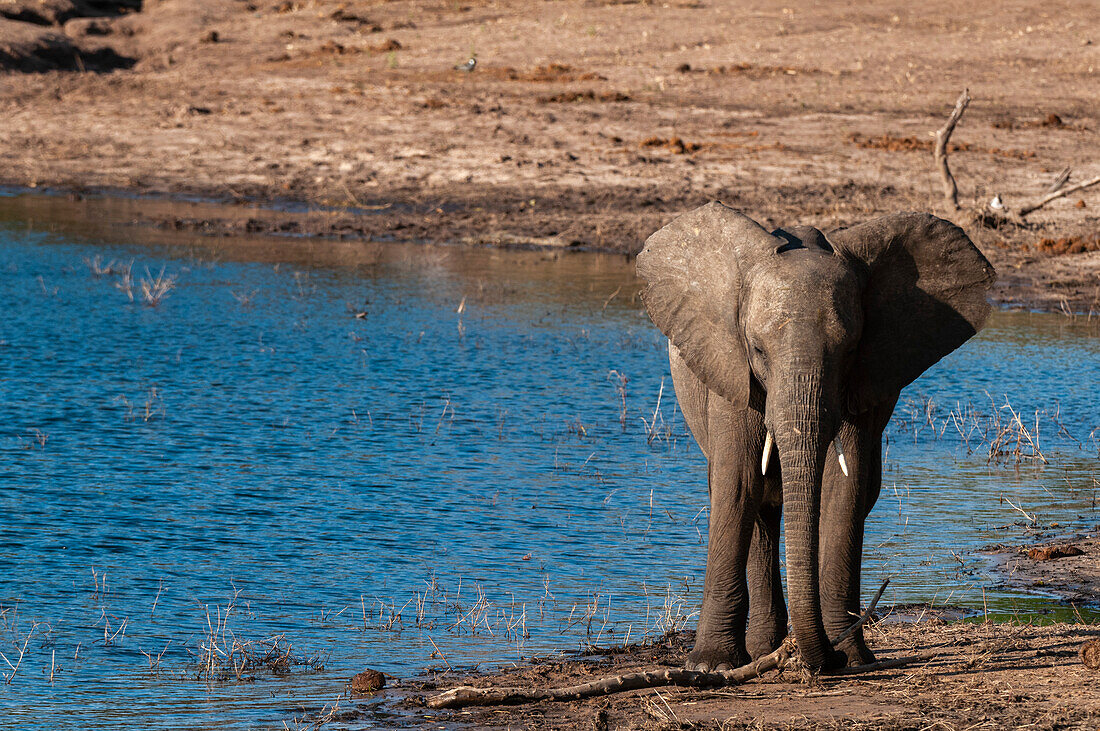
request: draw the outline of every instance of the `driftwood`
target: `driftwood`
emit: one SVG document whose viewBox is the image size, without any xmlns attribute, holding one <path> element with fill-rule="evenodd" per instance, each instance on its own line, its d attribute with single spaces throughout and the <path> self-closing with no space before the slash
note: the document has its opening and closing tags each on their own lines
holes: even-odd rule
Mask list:
<svg viewBox="0 0 1100 731">
<path fill-rule="evenodd" d="M 1048 203 L 1054 200 L 1065 196 L 1071 193 L 1087 188 L 1100 183 L 1100 175 L 1093 178 L 1071 186 L 1059 189 L 1045 196 L 1034 203 L 1023 207 L 1018 212 L 1019 217 L 1023 217 L 1044 206 Z"/>
<path fill-rule="evenodd" d="M 609 677 L 573 686 L 546 689 L 528 688 L 477 688 L 465 686 L 446 691 L 427 700 L 427 706 L 433 708 L 457 708 L 471 706 L 511 705 L 546 700 L 565 701 L 647 688 L 671 686 L 695 688 L 714 688 L 742 684 L 774 669 L 782 669 L 798 654 L 794 637 L 788 637 L 777 650 L 746 665 L 732 670 L 703 672 L 672 668 L 638 672 Z M 933 653 L 923 653 L 918 655 L 886 660 L 834 671 L 839 674 L 851 674 L 898 667 L 931 659 Z M 867 622 L 888 584 L 888 580 L 883 583 L 867 608 L 855 623 L 830 642 L 835 647 Z"/>
<path fill-rule="evenodd" d="M 1100 175 L 1068 187 L 1062 187 L 1068 179 L 1069 168 L 1065 168 L 1051 187 L 1047 194 L 1033 203 L 1021 207 L 1017 210 L 1011 210 L 999 201 L 999 196 L 995 197 L 991 205 L 992 213 L 986 212 L 983 217 L 987 223 L 995 227 L 1004 223 L 1022 224 L 1026 216 L 1053 201 L 1078 191 L 1100 184 Z M 934 159 L 942 181 L 945 202 L 953 211 L 961 210 L 958 200 L 958 187 L 948 164 L 948 146 L 951 135 L 971 101 L 968 89 L 964 89 L 958 98 L 949 117 L 941 129 L 935 133 Z"/>
<path fill-rule="evenodd" d="M 543 700 L 565 701 L 646 688 L 673 686 L 696 688 L 714 688 L 744 683 L 770 670 L 785 666 L 795 649 L 793 640 L 787 639 L 778 650 L 752 663 L 730 671 L 706 672 L 667 668 L 659 670 L 638 672 L 609 677 L 573 686 L 546 689 L 528 688 L 476 688 L 465 686 L 447 691 L 426 701 L 430 708 L 456 708 L 474 705 L 482 706 L 519 704 Z"/>
<path fill-rule="evenodd" d="M 941 129 L 937 131 L 935 139 L 934 159 L 943 181 L 944 195 L 947 204 L 954 210 L 959 210 L 957 185 L 948 165 L 947 158 L 948 144 L 955 127 L 961 118 L 971 100 L 968 89 L 964 89 L 958 98 L 950 117 Z"/>
</svg>

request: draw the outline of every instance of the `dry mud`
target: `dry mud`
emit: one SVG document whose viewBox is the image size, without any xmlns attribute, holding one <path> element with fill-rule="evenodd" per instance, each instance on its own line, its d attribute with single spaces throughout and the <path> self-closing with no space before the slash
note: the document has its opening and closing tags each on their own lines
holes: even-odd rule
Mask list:
<svg viewBox="0 0 1100 731">
<path fill-rule="evenodd" d="M 830 229 L 896 210 L 931 210 L 960 220 L 1001 273 L 996 300 L 1046 309 L 1100 310 L 1100 186 L 1065 197 L 1028 216 L 1026 224 L 991 228 L 974 221 L 995 193 L 1014 208 L 1040 197 L 1062 168 L 1072 166 L 1071 183 L 1100 174 L 1100 17 L 1092 3 L 1009 0 L 991 12 L 980 3 L 941 0 L 925 3 L 702 2 L 356 0 L 1 0 L 0 13 L 0 182 L 20 186 L 197 196 L 240 203 L 242 211 L 197 222 L 167 218 L 158 223 L 216 233 L 250 229 L 315 235 L 637 251 L 648 234 L 684 210 L 717 197 L 768 225 L 807 223 Z M 964 86 L 975 98 L 955 134 L 951 163 L 960 183 L 962 213 L 945 210 L 930 155 L 931 138 Z M 472 73 L 453 69 L 473 54 L 479 62 Z M 252 216 L 255 205 L 275 206 L 278 215 Z M 323 215 L 306 215 L 299 204 L 328 207 Z"/>
</svg>

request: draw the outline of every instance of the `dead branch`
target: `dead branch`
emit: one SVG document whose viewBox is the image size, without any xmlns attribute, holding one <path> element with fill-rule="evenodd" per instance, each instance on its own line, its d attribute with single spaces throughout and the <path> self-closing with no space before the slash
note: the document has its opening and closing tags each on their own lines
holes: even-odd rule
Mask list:
<svg viewBox="0 0 1100 731">
<path fill-rule="evenodd" d="M 784 668 L 797 651 L 793 637 L 788 637 L 777 650 L 748 664 L 732 670 L 705 672 L 676 669 L 637 672 L 604 678 L 573 686 L 546 689 L 526 688 L 477 688 L 464 686 L 446 691 L 427 700 L 427 706 L 433 708 L 457 708 L 471 706 L 511 705 L 546 700 L 565 701 L 647 688 L 671 686 L 695 688 L 713 688 L 743 684 L 771 670 Z M 897 667 L 932 658 L 930 652 L 918 655 L 882 661 L 838 671 L 847 674 Z M 832 641 L 834 647 L 848 637 L 869 620 L 888 583 L 887 578 L 858 620 Z"/>
<path fill-rule="evenodd" d="M 942 178 L 945 200 L 952 210 L 959 210 L 957 185 L 948 165 L 947 158 L 947 149 L 950 138 L 956 126 L 971 100 L 967 88 L 958 97 L 954 108 L 949 118 L 943 127 L 937 131 L 934 152 L 934 160 Z"/>
<path fill-rule="evenodd" d="M 744 683 L 770 670 L 783 667 L 796 650 L 793 638 L 787 638 L 779 649 L 747 665 L 728 671 L 705 672 L 671 668 L 654 671 L 645 671 L 613 676 L 573 686 L 546 689 L 524 688 L 477 688 L 465 686 L 450 690 L 425 701 L 430 708 L 455 708 L 469 706 L 510 705 L 543 700 L 566 701 L 639 689 L 672 686 L 696 688 L 713 688 Z"/>
<path fill-rule="evenodd" d="M 870 618 L 889 582 L 889 578 L 887 578 L 880 587 L 866 609 L 854 623 L 835 638 L 831 640 L 831 644 L 835 647 L 850 636 L 867 622 Z"/>
<path fill-rule="evenodd" d="M 1047 195 L 1030 205 L 1022 207 L 1018 213 L 1021 218 L 1042 207 L 1054 200 L 1069 195 L 1069 194 L 1092 186 L 1100 183 L 1100 175 L 1082 182 L 1056 191 Z"/>
</svg>

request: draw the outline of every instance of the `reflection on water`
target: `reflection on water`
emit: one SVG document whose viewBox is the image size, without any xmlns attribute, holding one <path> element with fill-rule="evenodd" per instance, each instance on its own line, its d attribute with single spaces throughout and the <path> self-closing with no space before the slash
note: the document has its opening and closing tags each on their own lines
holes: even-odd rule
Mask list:
<svg viewBox="0 0 1100 731">
<path fill-rule="evenodd" d="M 8 308 L 0 326 L 0 443 L 6 468 L 0 493 L 0 650 L 19 670 L 0 690 L 0 713 L 20 727 L 53 727 L 58 713 L 82 728 L 114 728 L 138 718 L 142 726 L 276 728 L 336 700 L 350 675 L 368 665 L 402 677 L 428 666 L 488 664 L 655 634 L 691 619 L 699 600 L 706 540 L 705 464 L 679 417 L 668 379 L 663 341 L 641 311 L 631 264 L 619 257 L 282 239 L 209 239 L 122 225 L 150 203 L 0 197 L 0 288 Z M 1097 419 L 1091 387 L 1100 376 L 1097 325 L 1055 316 L 1001 313 L 977 341 L 947 359 L 907 390 L 890 429 L 883 494 L 868 524 L 865 583 L 895 577 L 886 599 L 989 606 L 992 611 L 1041 612 L 1051 604 L 998 586 L 975 547 L 1020 539 L 1029 520 L 1066 529 L 1097 520 Z M 1035 438 L 1046 464 L 1025 449 L 991 465 L 988 445 L 1010 422 L 1006 401 Z M 141 285 L 162 271 L 176 283 L 156 307 L 143 304 Z M 401 725 L 380 711 L 351 723 L 360 727 Z M 274 647 L 286 663 L 246 665 Z"/>
</svg>

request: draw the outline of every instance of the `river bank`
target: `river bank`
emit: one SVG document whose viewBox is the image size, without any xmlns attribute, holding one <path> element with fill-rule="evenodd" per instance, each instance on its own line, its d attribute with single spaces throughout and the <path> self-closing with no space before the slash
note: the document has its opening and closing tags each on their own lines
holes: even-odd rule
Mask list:
<svg viewBox="0 0 1100 731">
<path fill-rule="evenodd" d="M 529 663 L 491 673 L 445 671 L 441 666 L 419 678 L 397 682 L 391 699 L 403 708 L 415 709 L 425 726 L 452 722 L 463 728 L 644 729 L 789 729 L 848 728 L 862 729 L 991 728 L 1094 729 L 1100 716 L 1096 658 L 1100 644 L 1100 629 L 1092 619 L 1100 597 L 1096 590 L 1100 561 L 1100 536 L 1096 527 L 1083 533 L 993 549 L 1004 585 L 1023 587 L 1038 594 L 1061 597 L 1073 619 L 1039 623 L 947 606 L 909 605 L 881 609 L 866 635 L 879 661 L 933 652 L 932 660 L 849 677 L 823 676 L 805 684 L 795 671 L 774 671 L 746 684 L 714 691 L 664 687 L 576 701 L 442 711 L 424 707 L 429 698 L 455 686 L 531 688 L 563 687 L 628 673 L 681 666 L 695 641 L 692 631 L 674 633 L 655 643 L 603 648 L 593 647 L 578 656 L 532 659 Z M 1086 642 L 1091 648 L 1088 664 L 1084 659 Z"/>
<path fill-rule="evenodd" d="M 1100 636 L 1096 625 L 1054 624 L 1043 626 L 997 622 L 944 623 L 932 613 L 921 623 L 879 623 L 872 626 L 867 638 L 882 660 L 932 651 L 934 659 L 899 669 L 878 671 L 856 676 L 823 676 L 806 685 L 794 671 L 773 672 L 741 686 L 712 691 L 671 688 L 650 689 L 579 701 L 445 711 L 419 708 L 426 698 L 458 685 L 524 687 L 556 687 L 587 682 L 601 677 L 682 664 L 693 639 L 691 632 L 678 633 L 655 645 L 600 649 L 578 658 L 545 660 L 491 674 L 440 673 L 430 679 L 401 683 L 391 692 L 402 706 L 416 708 L 426 728 L 450 723 L 462 728 L 611 729 L 860 729 L 985 728 L 1094 729 L 1100 716 L 1097 671 L 1082 664 L 1081 645 Z"/>
<path fill-rule="evenodd" d="M 1055 597 L 1068 605 L 1085 605 L 1100 606 L 1100 526 L 1094 526 L 1090 529 L 1052 538 L 1039 537 L 1032 542 L 1021 545 L 998 546 L 990 551 L 997 562 L 996 570 L 1006 584 L 1023 588 L 1037 594 Z"/>
<path fill-rule="evenodd" d="M 217 234 L 246 231 L 347 238 L 461 242 L 636 253 L 647 236 L 677 214 L 716 197 L 770 226 L 805 222 L 827 229 L 897 210 L 928 210 L 959 219 L 1000 272 L 996 301 L 1047 310 L 1100 311 L 1100 200 L 1094 187 L 1053 202 L 1016 227 L 986 228 L 975 217 L 995 194 L 1014 207 L 1040 197 L 1061 168 L 1072 165 L 1071 183 L 1096 175 L 1099 126 L 1093 93 L 1100 63 L 1100 29 L 1088 10 L 1076 4 L 1015 3 L 990 17 L 972 5 L 945 0 L 917 11 L 901 3 L 819 9 L 807 0 L 780 8 L 680 2 L 666 6 L 572 1 L 541 5 L 507 2 L 240 2 L 163 0 L 32 19 L 13 10 L 4 12 L 5 82 L 0 92 L 0 182 L 31 188 L 194 197 L 236 203 L 223 213 L 195 220 L 167 215 L 151 223 Z M 975 99 L 955 134 L 952 158 L 964 211 L 946 211 L 931 159 L 931 138 L 964 85 Z M 37 52 L 41 44 L 72 47 L 76 55 Z M 473 55 L 478 61 L 473 73 L 452 69 Z"/>
</svg>

